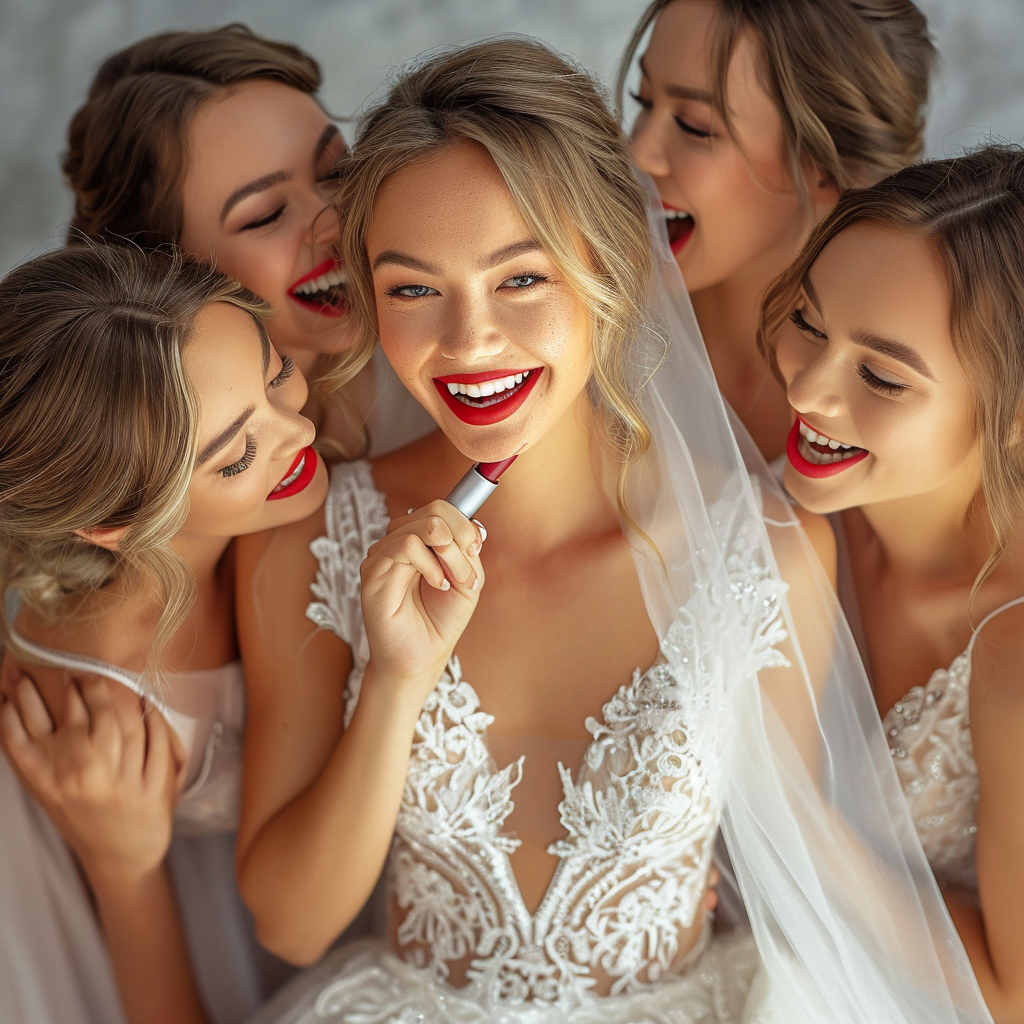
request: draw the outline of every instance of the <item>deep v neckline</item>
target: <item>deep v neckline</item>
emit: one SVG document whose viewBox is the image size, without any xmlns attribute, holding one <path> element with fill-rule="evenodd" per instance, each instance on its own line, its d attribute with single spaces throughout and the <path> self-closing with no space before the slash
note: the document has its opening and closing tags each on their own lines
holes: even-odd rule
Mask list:
<svg viewBox="0 0 1024 1024">
<path fill-rule="evenodd" d="M 564 848 L 571 835 L 559 813 L 559 828 L 563 834 L 550 843 L 545 853 L 556 858 L 553 872 L 534 911 L 530 911 L 523 895 L 520 880 L 515 871 L 510 854 L 503 843 L 499 847 L 502 867 L 509 889 L 514 892 L 516 915 L 522 925 L 527 925 L 531 934 L 536 934 L 538 925 L 550 917 L 549 905 L 557 900 L 558 889 L 568 856 L 554 849 L 559 846 Z M 518 765 L 518 777 L 512 789 L 520 784 L 527 766 L 527 758 L 525 753 L 506 765 L 499 765 L 491 753 L 487 738 L 495 719 L 485 708 L 477 690 L 462 674 L 458 655 L 451 655 L 444 671 L 450 678 L 453 691 L 461 691 L 470 698 L 478 714 L 482 714 L 488 720 L 476 737 L 489 761 L 488 780 L 492 781 L 508 771 L 514 765 Z M 577 766 L 570 776 L 574 785 L 579 785 L 587 763 L 600 740 L 591 732 Z M 621 690 L 621 686 L 602 703 L 598 716 L 587 716 L 583 725 L 594 722 L 599 729 L 609 729 L 604 710 Z M 565 783 L 569 769 L 560 758 L 555 764 L 562 780 L 558 808 L 569 798 Z M 645 673 L 636 668 L 631 679 L 639 684 L 664 661 L 660 657 Z M 502 839 L 514 841 L 515 835 L 504 827 L 507 817 L 503 820 L 499 834 Z"/>
</svg>

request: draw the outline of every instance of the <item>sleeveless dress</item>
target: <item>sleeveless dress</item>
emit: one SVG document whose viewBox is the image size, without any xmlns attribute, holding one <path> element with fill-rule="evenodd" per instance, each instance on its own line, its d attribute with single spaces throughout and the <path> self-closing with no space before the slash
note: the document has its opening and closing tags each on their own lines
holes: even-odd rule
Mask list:
<svg viewBox="0 0 1024 1024">
<path fill-rule="evenodd" d="M 590 738 L 575 772 L 562 763 L 545 766 L 543 737 L 487 736 L 493 721 L 453 656 L 419 717 L 413 739 L 407 778 L 385 874 L 391 917 L 389 939 L 344 946 L 287 985 L 255 1019 L 260 1024 L 332 1021 L 350 1024 L 588 1023 L 597 1024 L 760 1021 L 773 1019 L 769 992 L 749 932 L 714 937 L 698 922 L 718 823 L 719 801 L 705 771 L 698 741 L 687 734 L 687 694 L 664 661 L 632 676 L 604 706 L 602 718 L 585 721 Z M 385 534 L 389 515 L 366 462 L 335 466 L 325 509 L 328 533 L 310 546 L 320 566 L 307 616 L 345 641 L 354 654 L 346 690 L 347 719 L 354 711 L 369 653 L 359 596 L 359 568 L 369 546 Z M 533 914 L 527 909 L 511 860 L 522 839 L 508 827 L 516 801 L 546 766 L 558 792 L 546 793 L 560 833 L 546 850 L 558 860 L 546 892 Z M 546 797 L 541 784 L 522 801 L 532 809 Z M 517 747 L 528 752 L 509 761 L 497 753 Z"/>
<path fill-rule="evenodd" d="M 1024 595 L 1005 604 L 988 614 L 974 631 L 964 652 L 956 657 L 948 668 L 938 668 L 923 686 L 915 686 L 885 714 L 883 723 L 892 756 L 926 855 L 939 884 L 957 884 L 977 892 L 977 878 L 975 861 L 978 778 L 970 733 L 969 700 L 972 652 L 982 629 L 1001 612 L 1024 603 Z"/>
<path fill-rule="evenodd" d="M 244 724 L 244 679 L 240 663 L 233 662 L 212 670 L 169 675 L 159 695 L 138 675 L 93 659 L 40 647 L 22 640 L 23 647 L 47 664 L 102 675 L 145 697 L 161 712 L 182 743 L 187 762 L 185 784 L 174 813 L 174 834 L 168 859 L 197 982 L 213 1024 L 236 1024 L 249 1016 L 291 971 L 258 946 L 248 912 L 238 894 L 234 871 L 234 843 L 240 806 L 242 729 Z M 6 759 L 0 756 L 0 1019 L 6 1024 L 121 1024 L 124 1020 L 103 936 L 75 860 L 45 813 L 22 788 Z M 18 595 L 8 594 L 8 614 L 13 622 Z"/>
</svg>

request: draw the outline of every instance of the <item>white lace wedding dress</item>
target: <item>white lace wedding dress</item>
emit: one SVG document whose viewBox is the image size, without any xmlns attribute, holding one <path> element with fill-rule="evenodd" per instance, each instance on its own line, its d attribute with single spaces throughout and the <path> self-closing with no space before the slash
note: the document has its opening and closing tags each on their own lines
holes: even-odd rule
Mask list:
<svg viewBox="0 0 1024 1024">
<path fill-rule="evenodd" d="M 978 779 L 970 732 L 969 703 L 972 653 L 981 631 L 997 614 L 1024 602 L 1022 597 L 1006 603 L 985 617 L 973 633 L 966 649 L 946 668 L 937 669 L 924 686 L 915 686 L 884 715 L 883 723 L 893 759 L 924 850 L 939 883 L 960 885 L 977 892 L 975 856 Z"/>
<path fill-rule="evenodd" d="M 665 662 L 635 673 L 604 705 L 602 718 L 585 722 L 591 737 L 577 772 L 559 762 L 561 837 L 547 848 L 557 861 L 553 877 L 534 914 L 527 909 L 511 860 L 521 841 L 508 827 L 520 785 L 544 765 L 531 762 L 536 745 L 524 744 L 531 754 L 497 766 L 487 739 L 492 720 L 454 657 L 421 712 L 414 736 L 406 784 L 386 871 L 392 938 L 343 948 L 287 986 L 257 1017 L 257 1021 L 452 1024 L 456 1022 L 715 1022 L 770 1019 L 766 985 L 755 983 L 759 962 L 748 932 L 713 937 L 703 917 L 703 899 L 721 805 L 715 780 L 709 778 L 699 741 L 686 730 L 701 687 L 683 686 Z M 346 692 L 348 716 L 354 709 L 369 652 L 360 610 L 359 567 L 369 546 L 384 534 L 389 518 L 366 462 L 335 467 L 326 508 L 328 534 L 311 545 L 320 567 L 308 616 L 352 646 L 354 661 Z"/>
</svg>

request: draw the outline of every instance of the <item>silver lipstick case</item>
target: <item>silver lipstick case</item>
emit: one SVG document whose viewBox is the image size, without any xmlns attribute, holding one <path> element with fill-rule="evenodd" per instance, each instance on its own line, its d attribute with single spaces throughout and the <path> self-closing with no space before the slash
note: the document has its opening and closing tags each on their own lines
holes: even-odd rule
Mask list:
<svg viewBox="0 0 1024 1024">
<path fill-rule="evenodd" d="M 482 476 L 474 465 L 464 476 L 453 489 L 445 500 L 454 506 L 471 520 L 494 491 L 498 485 Z"/>
</svg>

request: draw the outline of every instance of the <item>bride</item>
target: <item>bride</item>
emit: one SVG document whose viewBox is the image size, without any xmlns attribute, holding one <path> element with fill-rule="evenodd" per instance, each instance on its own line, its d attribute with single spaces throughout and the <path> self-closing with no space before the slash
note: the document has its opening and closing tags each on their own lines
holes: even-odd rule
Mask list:
<svg viewBox="0 0 1024 1024">
<path fill-rule="evenodd" d="M 766 476 L 753 482 L 739 455 L 665 240 L 649 233 L 650 198 L 629 167 L 628 146 L 591 78 L 533 41 L 500 40 L 434 54 L 403 74 L 366 118 L 343 170 L 339 201 L 353 301 L 401 378 L 442 429 L 382 459 L 335 467 L 325 510 L 242 544 L 239 625 L 250 695 L 238 878 L 264 943 L 292 961 L 312 964 L 356 914 L 386 869 L 388 937 L 338 950 L 271 1002 L 260 1021 L 546 1021 L 985 1020 L 985 1012 L 910 827 L 852 645 L 837 623 L 830 585 L 790 508 Z M 704 901 L 718 826 L 723 827 L 752 929 L 713 937 Z M 516 458 L 477 523 L 441 500 L 473 462 Z M 824 561 L 834 561 L 826 529 L 807 519 Z"/>
</svg>

